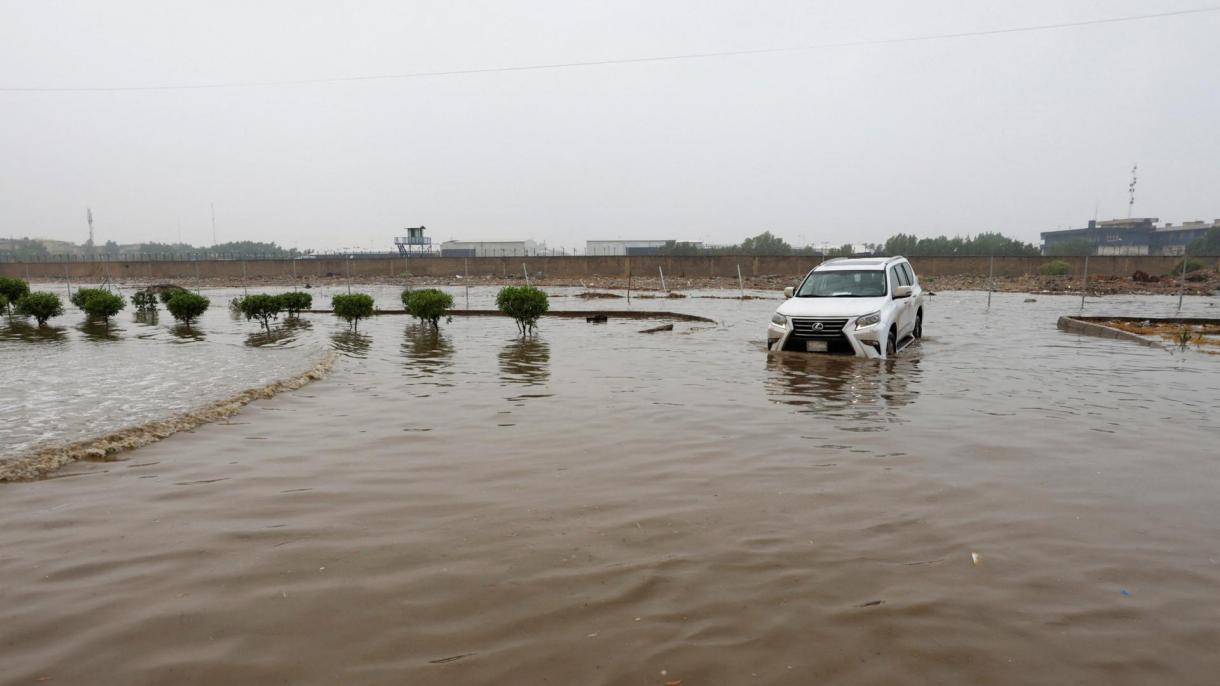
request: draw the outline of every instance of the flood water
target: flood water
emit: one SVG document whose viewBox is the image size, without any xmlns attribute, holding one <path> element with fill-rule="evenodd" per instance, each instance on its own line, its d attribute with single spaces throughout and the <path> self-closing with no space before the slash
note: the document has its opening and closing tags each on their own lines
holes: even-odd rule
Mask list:
<svg viewBox="0 0 1220 686">
<path fill-rule="evenodd" d="M 400 315 L 372 319 L 354 333 L 324 314 L 267 345 L 247 344 L 255 324 L 229 319 L 218 291 L 200 341 L 179 342 L 164 320 L 144 339 L 127 312 L 117 340 L 95 341 L 66 324 L 63 339 L 35 342 L 10 333 L 0 344 L 5 366 L 5 424 L 33 415 L 81 434 L 75 415 L 52 408 L 98 406 L 96 428 L 123 411 L 154 415 L 160 397 L 187 404 L 198 382 L 204 395 L 249 387 L 250 376 L 300 368 L 327 349 L 341 353 L 332 374 L 297 391 L 253 403 L 229 422 L 208 425 L 101 463 L 78 463 L 41 482 L 0 484 L 0 684 L 636 684 L 1215 683 L 1220 664 L 1220 463 L 1217 458 L 1220 358 L 1059 332 L 1055 318 L 1080 311 L 1078 298 L 1002 294 L 946 293 L 932 299 L 923 342 L 888 362 L 765 353 L 764 325 L 778 301 L 634 300 L 630 306 L 705 315 L 718 324 L 678 323 L 673 333 L 638 334 L 654 321 L 544 319 L 536 338 L 521 339 L 508 319 L 459 316 L 435 333 Z M 1086 314 L 1171 316 L 1174 298 L 1114 297 L 1088 302 Z M 552 300 L 552 309 L 624 308 L 626 302 L 565 299 Z M 1218 299 L 1191 298 L 1184 314 L 1216 317 Z M 59 370 L 50 380 L 7 364 L 20 357 L 23 365 Z M 471 306 L 488 307 L 493 291 L 475 288 Z M 397 297 L 387 286 L 377 298 L 387 308 Z M 8 427 L 19 442 L 39 440 Z"/>
</svg>

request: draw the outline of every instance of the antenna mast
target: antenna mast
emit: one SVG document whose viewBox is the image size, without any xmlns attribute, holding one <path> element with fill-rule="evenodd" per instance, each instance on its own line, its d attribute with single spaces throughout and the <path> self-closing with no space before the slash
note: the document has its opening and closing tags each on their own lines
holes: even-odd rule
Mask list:
<svg viewBox="0 0 1220 686">
<path fill-rule="evenodd" d="M 94 239 L 94 235 L 93 218 L 91 208 L 87 208 L 87 221 L 89 229 L 89 236 L 87 244 L 88 251 L 91 255 L 95 247 Z"/>
<path fill-rule="evenodd" d="M 1138 164 L 1135 164 L 1132 169 L 1132 177 L 1129 187 L 1128 219 L 1132 217 L 1133 206 L 1135 201 L 1135 194 L 1137 182 L 1137 174 Z"/>
</svg>

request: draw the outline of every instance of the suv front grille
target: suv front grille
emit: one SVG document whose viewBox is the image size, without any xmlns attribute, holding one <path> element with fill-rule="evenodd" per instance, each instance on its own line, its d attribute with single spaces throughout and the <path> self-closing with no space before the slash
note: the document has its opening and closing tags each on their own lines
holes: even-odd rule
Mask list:
<svg viewBox="0 0 1220 686">
<path fill-rule="evenodd" d="M 825 318 L 792 318 L 792 324 L 793 330 L 791 336 L 805 340 L 836 340 L 842 338 L 842 331 L 848 320 L 844 318 L 829 319 Z"/>
</svg>

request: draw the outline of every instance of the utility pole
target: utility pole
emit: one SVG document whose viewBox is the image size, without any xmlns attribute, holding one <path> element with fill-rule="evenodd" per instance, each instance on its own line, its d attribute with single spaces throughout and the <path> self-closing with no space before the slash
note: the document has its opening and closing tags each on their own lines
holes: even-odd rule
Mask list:
<svg viewBox="0 0 1220 686">
<path fill-rule="evenodd" d="M 1137 182 L 1137 174 L 1138 164 L 1134 164 L 1132 171 L 1132 177 L 1129 187 L 1128 220 L 1132 217 L 1133 206 L 1135 201 L 1135 194 Z"/>
<path fill-rule="evenodd" d="M 215 216 L 214 203 L 210 203 L 211 211 L 211 219 L 213 234 L 213 249 L 217 245 L 216 222 Z"/>
<path fill-rule="evenodd" d="M 89 236 L 87 244 L 88 248 L 87 251 L 91 257 L 95 249 L 93 219 L 91 208 L 87 208 L 87 221 L 89 229 Z"/>
</svg>

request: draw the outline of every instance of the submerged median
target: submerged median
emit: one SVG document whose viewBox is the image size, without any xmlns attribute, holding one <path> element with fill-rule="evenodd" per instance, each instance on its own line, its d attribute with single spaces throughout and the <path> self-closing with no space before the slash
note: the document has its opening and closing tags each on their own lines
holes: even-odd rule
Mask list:
<svg viewBox="0 0 1220 686">
<path fill-rule="evenodd" d="M 137 448 L 168 437 L 178 432 L 195 428 L 201 425 L 230 417 L 254 400 L 269 398 L 281 392 L 296 389 L 323 377 L 333 366 L 336 353 L 328 352 L 310 368 L 298 374 L 257 387 L 243 390 L 233 395 L 169 417 L 132 426 L 91 438 L 65 444 L 36 448 L 0 462 L 0 482 L 39 479 L 68 464 L 81 460 L 104 460 L 117 453 Z"/>
</svg>

